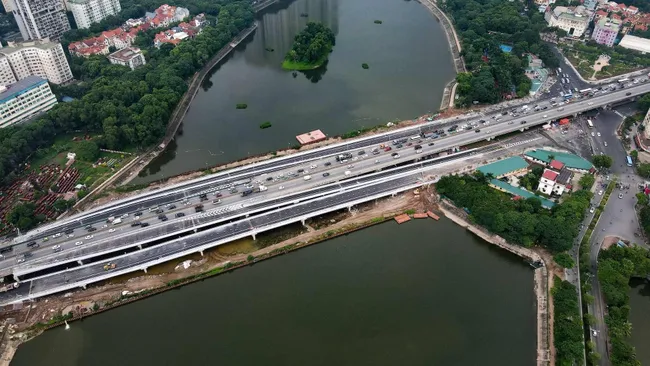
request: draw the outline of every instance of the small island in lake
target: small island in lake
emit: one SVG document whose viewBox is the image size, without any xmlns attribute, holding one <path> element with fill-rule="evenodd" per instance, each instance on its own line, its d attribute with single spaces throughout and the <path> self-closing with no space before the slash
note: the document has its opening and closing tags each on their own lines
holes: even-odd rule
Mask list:
<svg viewBox="0 0 650 366">
<path fill-rule="evenodd" d="M 290 70 L 311 70 L 321 67 L 325 62 L 335 43 L 335 38 L 333 32 L 322 24 L 314 22 L 308 22 L 305 29 L 295 36 L 292 48 L 287 54 L 282 64 L 282 68 Z"/>
</svg>

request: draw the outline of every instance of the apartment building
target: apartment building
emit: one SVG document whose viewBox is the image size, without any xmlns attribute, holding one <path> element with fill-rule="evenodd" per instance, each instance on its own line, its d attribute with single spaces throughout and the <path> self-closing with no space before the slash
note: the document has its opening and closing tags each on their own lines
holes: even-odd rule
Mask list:
<svg viewBox="0 0 650 366">
<path fill-rule="evenodd" d="M 19 81 L 31 76 L 39 76 L 55 84 L 62 84 L 72 80 L 73 77 L 69 66 L 60 43 L 49 42 L 48 38 L 43 40 L 33 41 L 19 43 L 17 42 L 9 42 L 7 47 L 0 48 L 0 75 L 4 75 L 13 74 L 15 80 Z M 5 85 L 9 84 L 11 79 L 0 76 L 0 81 Z"/>
<path fill-rule="evenodd" d="M 67 4 L 68 8 L 73 14 L 77 27 L 81 29 L 85 28 L 89 28 L 91 24 L 96 23 L 108 16 L 113 15 L 117 15 L 121 10 L 121 6 L 119 0 L 67 0 Z"/>
<path fill-rule="evenodd" d="M 620 20 L 605 18 L 601 18 L 596 22 L 593 33 L 591 38 L 597 42 L 598 44 L 602 44 L 611 47 L 613 46 L 621 26 L 621 22 Z"/>
<path fill-rule="evenodd" d="M 63 2 L 60 0 L 8 0 L 8 2 L 24 40 L 35 40 L 47 38 L 54 40 L 59 40 L 63 33 L 71 29 L 66 14 Z"/>
<path fill-rule="evenodd" d="M 112 64 L 116 64 L 126 66 L 132 69 L 132 70 L 142 65 L 146 64 L 145 58 L 140 49 L 135 47 L 127 47 L 108 55 L 108 59 Z"/>
<path fill-rule="evenodd" d="M 581 6 L 570 8 L 562 6 L 558 6 L 553 9 L 548 8 L 545 14 L 545 19 L 550 27 L 557 27 L 566 31 L 570 37 L 581 37 L 587 29 L 591 20 L 593 17 L 594 13 Z"/>
<path fill-rule="evenodd" d="M 30 76 L 11 85 L 0 87 L 0 129 L 8 126 L 28 120 L 34 116 L 50 109 L 57 104 L 56 97 L 52 92 L 46 80 L 37 76 Z"/>
</svg>

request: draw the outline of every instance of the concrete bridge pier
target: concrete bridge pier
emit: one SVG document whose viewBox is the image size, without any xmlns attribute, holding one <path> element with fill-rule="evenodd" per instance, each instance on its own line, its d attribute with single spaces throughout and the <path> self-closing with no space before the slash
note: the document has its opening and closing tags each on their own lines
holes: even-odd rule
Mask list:
<svg viewBox="0 0 650 366">
<path fill-rule="evenodd" d="M 141 251 L 143 249 L 142 244 L 138 244 L 138 247 Z"/>
<path fill-rule="evenodd" d="M 14 281 L 19 282 L 20 282 L 20 280 L 18 276 L 19 275 L 13 274 L 13 277 Z"/>
<path fill-rule="evenodd" d="M 84 264 L 82 260 L 77 260 L 77 262 L 79 265 L 83 265 Z"/>
<path fill-rule="evenodd" d="M 201 255 L 203 258 L 204 254 L 203 250 L 199 250 L 200 255 Z"/>
<path fill-rule="evenodd" d="M 256 233 L 254 232 L 253 231 L 252 236 L 253 240 L 256 240 Z"/>
<path fill-rule="evenodd" d="M 354 206 L 349 206 L 347 207 L 349 212 L 351 212 L 352 211 L 352 207 Z"/>
<path fill-rule="evenodd" d="M 85 290 L 86 288 L 87 290 L 87 285 L 85 284 L 80 287 Z"/>
<path fill-rule="evenodd" d="M 304 219 L 301 219 L 301 224 L 306 227 L 306 219 L 302 218 Z"/>
<path fill-rule="evenodd" d="M 143 270 L 146 274 L 147 272 L 147 267 L 144 267 Z"/>
</svg>

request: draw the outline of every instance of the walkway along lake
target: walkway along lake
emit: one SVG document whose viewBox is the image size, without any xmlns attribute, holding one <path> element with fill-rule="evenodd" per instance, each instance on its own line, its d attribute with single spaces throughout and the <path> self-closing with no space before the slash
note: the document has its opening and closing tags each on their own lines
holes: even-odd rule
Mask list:
<svg viewBox="0 0 650 366">
<path fill-rule="evenodd" d="M 519 258 L 478 239 L 446 218 L 439 220 L 416 220 L 399 226 L 391 221 L 242 269 L 150 298 L 71 324 L 71 329 L 56 328 L 21 346 L 11 366 L 54 365 L 151 365 L 206 365 L 217 364 L 258 365 L 433 365 L 473 366 L 478 364 L 516 366 L 533 364 L 535 359 L 535 302 L 532 286 L 533 270 Z"/>
<path fill-rule="evenodd" d="M 320 128 L 329 136 L 339 135 L 357 128 L 373 126 L 393 120 L 403 120 L 438 110 L 444 87 L 455 76 L 448 43 L 441 25 L 426 7 L 416 2 L 384 0 L 296 0 L 281 2 L 268 8 L 260 18 L 260 27 L 224 61 L 213 70 L 194 100 L 181 128 L 182 132 L 163 154 L 149 165 L 132 183 L 145 183 L 190 171 L 296 145 L 295 135 Z M 326 66 L 318 70 L 293 75 L 280 67 L 282 60 L 292 44 L 293 38 L 305 25 L 307 21 L 319 21 L 330 27 L 336 35 L 336 44 Z M 263 130 L 258 125 L 269 120 L 273 126 Z M 246 103 L 248 108 L 240 111 L 235 108 L 237 103 Z M 362 70 L 361 63 L 369 63 L 370 69 Z M 373 20 L 382 20 L 382 24 L 375 24 Z"/>
</svg>

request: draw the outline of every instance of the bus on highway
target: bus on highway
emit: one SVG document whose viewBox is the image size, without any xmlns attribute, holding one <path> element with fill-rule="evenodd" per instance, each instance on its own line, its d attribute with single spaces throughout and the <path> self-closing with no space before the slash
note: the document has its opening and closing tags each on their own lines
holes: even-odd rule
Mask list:
<svg viewBox="0 0 650 366">
<path fill-rule="evenodd" d="M 626 83 L 630 81 L 628 78 L 625 78 L 618 80 L 618 83 Z"/>
<path fill-rule="evenodd" d="M 628 167 L 632 167 L 633 166 L 633 162 L 631 156 L 627 155 L 629 156 L 626 156 L 626 162 Z"/>
<path fill-rule="evenodd" d="M 564 99 L 567 100 L 572 98 L 573 96 L 572 92 L 570 91 L 569 91 L 564 95 Z"/>
<path fill-rule="evenodd" d="M 587 123 L 589 128 L 593 128 L 594 127 L 593 122 L 589 119 L 588 118 Z"/>
<path fill-rule="evenodd" d="M 588 89 L 583 89 L 579 91 L 582 95 L 585 95 L 590 93 L 591 91 L 592 93 L 592 88 L 586 88 Z"/>
</svg>

